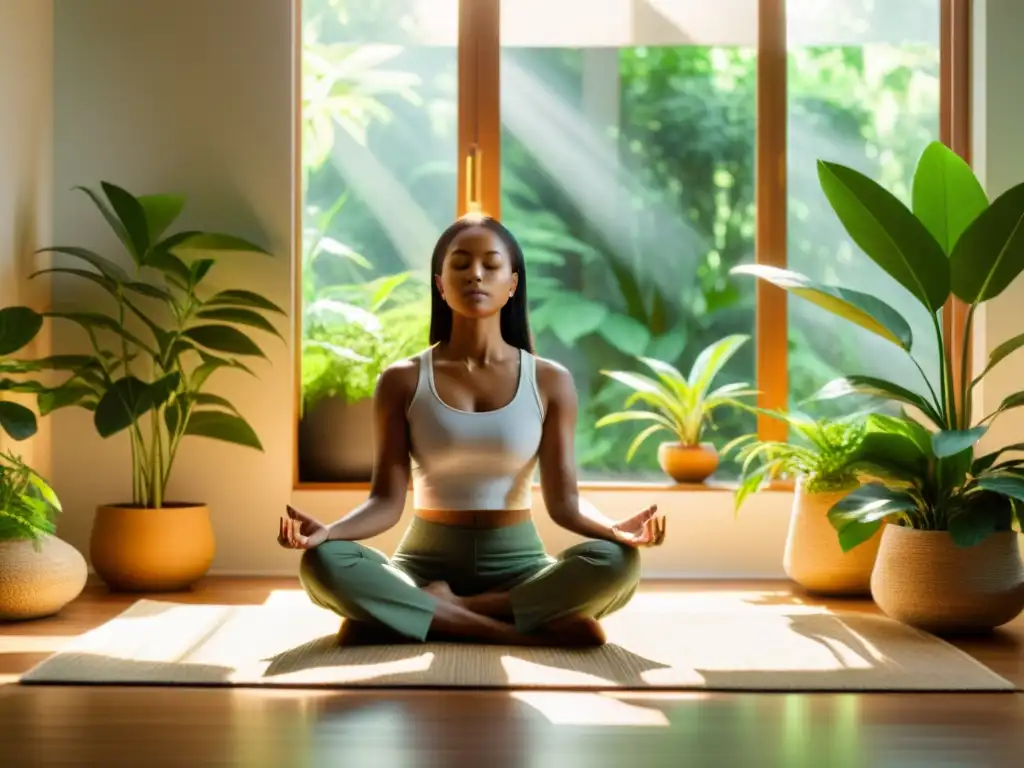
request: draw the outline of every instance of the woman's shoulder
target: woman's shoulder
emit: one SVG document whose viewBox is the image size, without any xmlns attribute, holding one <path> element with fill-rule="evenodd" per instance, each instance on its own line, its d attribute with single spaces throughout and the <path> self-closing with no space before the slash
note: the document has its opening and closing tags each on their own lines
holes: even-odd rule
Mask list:
<svg viewBox="0 0 1024 768">
<path fill-rule="evenodd" d="M 378 379 L 377 390 L 379 397 L 403 401 L 407 401 L 415 391 L 418 381 L 420 357 L 419 355 L 394 362 L 385 368 Z"/>
<path fill-rule="evenodd" d="M 536 366 L 536 379 L 538 388 L 545 399 L 558 399 L 568 396 L 575 396 L 575 386 L 572 374 L 566 367 L 555 361 L 534 355 Z"/>
</svg>

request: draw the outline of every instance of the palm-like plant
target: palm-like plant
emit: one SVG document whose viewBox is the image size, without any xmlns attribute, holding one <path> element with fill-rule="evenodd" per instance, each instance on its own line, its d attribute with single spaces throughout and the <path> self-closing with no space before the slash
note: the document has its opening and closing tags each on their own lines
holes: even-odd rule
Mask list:
<svg viewBox="0 0 1024 768">
<path fill-rule="evenodd" d="M 606 415 L 595 424 L 599 428 L 630 421 L 652 422 L 637 435 L 629 447 L 626 458 L 629 462 L 645 441 L 659 431 L 669 431 L 685 447 L 699 446 L 715 410 L 725 407 L 749 407 L 740 398 L 757 394 L 748 383 L 730 383 L 712 390 L 711 386 L 723 367 L 750 338 L 746 335 L 738 334 L 726 337 L 710 345 L 699 354 L 687 377 L 669 363 L 646 357 L 636 358 L 653 371 L 655 377 L 629 371 L 604 371 L 600 373 L 634 390 L 624 403 L 625 410 Z M 630 410 L 637 402 L 649 406 L 651 410 Z"/>
<path fill-rule="evenodd" d="M 789 441 L 758 441 L 755 435 L 746 435 L 732 442 L 722 450 L 725 455 L 738 448 L 736 458 L 741 464 L 740 480 L 735 497 L 735 509 L 738 511 L 748 496 L 758 491 L 767 483 L 780 478 L 803 478 L 807 492 L 811 493 L 849 490 L 859 485 L 859 476 L 854 461 L 866 431 L 866 423 L 862 414 L 840 419 L 813 419 L 801 413 L 776 411 L 765 411 L 772 417 L 786 422 L 797 438 Z"/>
<path fill-rule="evenodd" d="M 761 278 L 858 325 L 902 350 L 921 372 L 921 388 L 911 389 L 877 376 L 847 376 L 829 383 L 816 396 L 824 400 L 858 392 L 897 401 L 915 409 L 930 430 L 913 419 L 871 414 L 854 460 L 859 469 L 879 480 L 862 486 L 836 505 L 829 515 L 846 550 L 871 537 L 883 520 L 891 518 L 913 528 L 948 531 L 960 546 L 979 542 L 993 532 L 1020 525 L 1019 505 L 1024 499 L 1024 471 L 1020 460 L 999 461 L 1005 451 L 1024 450 L 1019 443 L 976 458 L 975 446 L 999 414 L 1024 405 L 1024 392 L 1009 394 L 993 412 L 975 420 L 971 394 L 986 374 L 1024 344 L 1023 333 L 994 348 L 984 369 L 972 379 L 967 375 L 968 345 L 977 308 L 1002 294 L 1024 269 L 1024 184 L 1016 185 L 991 202 L 967 163 L 938 141 L 925 148 L 915 171 L 911 209 L 869 178 L 852 169 L 820 160 L 818 167 L 820 183 L 834 211 L 855 243 L 930 314 L 940 352 L 937 371 L 925 371 L 915 356 L 911 327 L 900 311 L 873 296 L 852 290 L 820 284 L 791 271 L 761 265 L 737 267 L 732 272 Z M 964 349 L 948 350 L 941 315 L 952 296 L 967 304 Z"/>
</svg>

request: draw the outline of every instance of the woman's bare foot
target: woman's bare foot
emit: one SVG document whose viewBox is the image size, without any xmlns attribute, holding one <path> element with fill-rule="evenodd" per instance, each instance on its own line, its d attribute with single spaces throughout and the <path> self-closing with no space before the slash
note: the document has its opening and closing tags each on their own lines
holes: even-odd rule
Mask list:
<svg viewBox="0 0 1024 768">
<path fill-rule="evenodd" d="M 584 616 L 570 616 L 550 623 L 543 628 L 542 635 L 551 639 L 550 645 L 562 647 L 597 647 L 606 644 L 606 635 L 602 626 L 596 619 Z"/>
<path fill-rule="evenodd" d="M 426 592 L 440 601 L 450 604 L 462 606 L 462 600 L 456 595 L 452 591 L 447 582 L 441 581 L 436 581 L 423 586 L 422 590 Z"/>
</svg>

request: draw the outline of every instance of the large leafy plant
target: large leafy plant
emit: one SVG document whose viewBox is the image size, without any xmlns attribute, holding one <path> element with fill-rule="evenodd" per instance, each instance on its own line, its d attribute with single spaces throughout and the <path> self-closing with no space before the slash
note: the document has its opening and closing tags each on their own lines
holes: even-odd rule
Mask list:
<svg viewBox="0 0 1024 768">
<path fill-rule="evenodd" d="M 986 374 L 1024 344 L 1023 333 L 994 348 L 984 369 L 971 379 L 968 374 L 968 345 L 977 308 L 1003 293 L 1024 268 L 1024 183 L 1011 188 L 991 202 L 968 164 L 939 142 L 927 146 L 915 169 L 911 208 L 869 178 L 850 168 L 824 161 L 818 163 L 819 182 L 831 206 L 853 241 L 930 314 L 939 352 L 937 370 L 925 371 L 916 356 L 910 325 L 899 310 L 873 296 L 845 288 L 820 284 L 791 271 L 761 265 L 737 267 L 732 271 L 764 279 L 866 329 L 902 350 L 921 372 L 921 385 L 913 390 L 880 377 L 852 375 L 829 382 L 817 396 L 825 400 L 859 392 L 896 401 L 917 411 L 914 417 L 869 416 L 865 436 L 853 460 L 859 469 L 874 479 L 838 503 L 829 514 L 845 550 L 867 540 L 887 517 L 917 529 L 948 531 L 960 546 L 978 543 L 994 531 L 1019 526 L 1019 504 L 1024 498 L 1024 460 L 1000 460 L 1004 452 L 1024 449 L 1024 445 L 1014 445 L 977 457 L 974 447 L 1000 414 L 1024 405 L 1024 391 L 1009 395 L 990 413 L 975 419 L 971 394 Z M 948 349 L 943 329 L 943 309 L 954 296 L 967 306 L 963 349 Z"/>
<path fill-rule="evenodd" d="M 723 454 L 728 454 L 737 449 L 736 460 L 741 464 L 741 474 L 735 497 L 735 508 L 737 512 L 748 496 L 758 491 L 766 484 L 777 479 L 803 478 L 806 490 L 811 493 L 849 491 L 860 483 L 858 472 L 853 463 L 866 431 L 866 424 L 862 414 L 840 419 L 813 419 L 804 414 L 771 410 L 765 412 L 775 418 L 785 421 L 795 435 L 795 439 L 784 441 L 758 440 L 756 435 L 746 435 L 735 440 L 723 449 Z"/>
<path fill-rule="evenodd" d="M 711 390 L 712 384 L 725 365 L 750 337 L 738 334 L 725 337 L 704 349 L 695 360 L 688 375 L 684 376 L 678 369 L 666 362 L 646 357 L 638 357 L 639 361 L 651 369 L 655 377 L 628 371 L 601 371 L 605 375 L 634 391 L 624 403 L 625 410 L 609 414 L 598 420 L 597 428 L 632 421 L 652 422 L 635 437 L 628 450 L 626 459 L 630 461 L 642 444 L 651 436 L 660 431 L 671 432 L 684 447 L 699 446 L 715 410 L 726 407 L 749 407 L 739 398 L 757 394 L 747 383 L 730 383 Z M 639 403 L 649 406 L 648 410 L 633 410 L 632 406 Z"/>
<path fill-rule="evenodd" d="M 262 450 L 258 435 L 230 401 L 207 390 L 211 376 L 223 369 L 253 372 L 242 360 L 266 356 L 247 331 L 251 329 L 281 337 L 267 315 L 286 313 L 277 305 L 251 290 L 232 288 L 214 291 L 206 288 L 206 280 L 217 263 L 217 254 L 229 252 L 268 253 L 262 247 L 232 235 L 188 229 L 168 234 L 186 203 L 181 195 L 163 194 L 136 197 L 114 184 L 102 182 L 102 194 L 80 187 L 90 198 L 127 252 L 128 268 L 89 249 L 76 246 L 53 246 L 42 250 L 73 258 L 78 266 L 58 266 L 35 273 L 58 272 L 98 285 L 109 297 L 108 309 L 96 307 L 44 312 L 43 316 L 78 326 L 84 331 L 90 347 L 89 353 L 9 362 L 7 372 L 27 374 L 51 368 L 68 374 L 56 387 L 39 387 L 38 406 L 42 415 L 73 405 L 92 411 L 95 429 L 103 439 L 126 432 L 130 440 L 134 506 L 161 507 L 175 459 L 185 436 L 201 436 Z"/>
</svg>

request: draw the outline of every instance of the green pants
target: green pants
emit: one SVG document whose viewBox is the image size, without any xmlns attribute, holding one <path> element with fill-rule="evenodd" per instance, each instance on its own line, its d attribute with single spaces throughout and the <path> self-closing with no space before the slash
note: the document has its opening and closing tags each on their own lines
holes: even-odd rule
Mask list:
<svg viewBox="0 0 1024 768">
<path fill-rule="evenodd" d="M 532 521 L 502 528 L 484 530 L 435 524 L 415 517 L 391 560 L 375 549 L 351 541 L 329 541 L 303 554 L 299 578 L 312 602 L 351 620 L 381 624 L 408 638 L 424 641 L 433 619 L 437 599 L 417 587 L 436 581 L 446 581 L 456 595 L 464 596 L 497 591 L 508 591 L 516 629 L 526 634 L 551 621 L 570 615 L 583 615 L 598 619 L 624 606 L 635 593 L 640 577 L 639 553 L 634 549 L 605 540 L 589 540 L 567 549 L 555 558 L 548 555 Z"/>
</svg>

